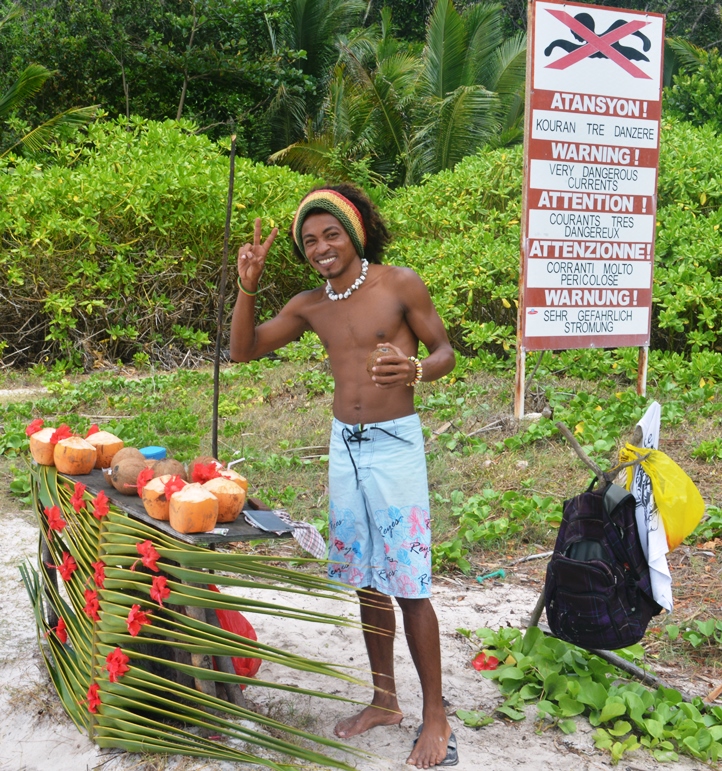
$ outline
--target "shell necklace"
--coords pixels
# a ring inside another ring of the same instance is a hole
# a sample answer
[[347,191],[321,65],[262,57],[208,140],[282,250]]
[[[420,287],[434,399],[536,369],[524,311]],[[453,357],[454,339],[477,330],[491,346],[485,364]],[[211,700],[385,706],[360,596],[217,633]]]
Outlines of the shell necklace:
[[366,259],[362,259],[361,264],[361,274],[345,292],[337,294],[333,291],[330,281],[327,281],[325,289],[327,295],[331,301],[346,299],[363,284],[366,278],[369,264]]

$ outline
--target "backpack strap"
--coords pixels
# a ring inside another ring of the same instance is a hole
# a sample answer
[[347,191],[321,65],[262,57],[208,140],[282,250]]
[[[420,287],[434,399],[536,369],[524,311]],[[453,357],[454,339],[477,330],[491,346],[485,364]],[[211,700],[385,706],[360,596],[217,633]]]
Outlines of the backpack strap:
[[[603,503],[605,511],[610,521],[615,528],[619,528],[614,518],[619,506],[630,497],[636,506],[636,500],[632,494],[624,488],[618,485],[610,483],[606,488],[603,495]],[[623,551],[621,555],[617,553],[617,558],[622,560],[636,581],[640,580],[640,577],[634,566],[632,561],[627,552],[623,539],[620,539],[620,545]]]
[[604,492],[603,500],[605,511],[610,518],[613,518],[617,508],[627,497],[633,497],[629,491],[618,485],[610,483],[607,486]]

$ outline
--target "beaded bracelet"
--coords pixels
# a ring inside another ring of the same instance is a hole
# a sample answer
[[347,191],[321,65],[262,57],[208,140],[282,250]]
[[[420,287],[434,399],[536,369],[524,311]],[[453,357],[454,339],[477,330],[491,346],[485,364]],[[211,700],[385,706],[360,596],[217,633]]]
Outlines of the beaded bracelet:
[[256,292],[251,292],[245,289],[242,284],[239,276],[237,279],[237,283],[240,291],[245,295],[250,297],[254,297],[258,294],[259,290],[254,291]]
[[415,369],[415,376],[412,381],[406,384],[409,387],[413,387],[417,385],[422,379],[423,375],[423,371],[422,364],[417,357],[409,356],[408,359],[414,365]]

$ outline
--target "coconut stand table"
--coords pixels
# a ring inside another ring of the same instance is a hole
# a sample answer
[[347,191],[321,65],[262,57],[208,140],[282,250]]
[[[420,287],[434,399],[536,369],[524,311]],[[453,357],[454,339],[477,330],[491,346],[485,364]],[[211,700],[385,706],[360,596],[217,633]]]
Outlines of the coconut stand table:
[[[258,726],[286,727],[247,708],[241,688],[250,683],[257,656],[296,668],[299,658],[242,635],[240,611],[251,611],[317,621],[304,611],[222,593],[209,586],[209,570],[216,585],[278,588],[279,574],[292,592],[331,592],[327,579],[277,565],[278,558],[214,550],[219,544],[280,537],[247,524],[242,517],[221,527],[228,531],[185,535],[147,516],[140,499],[121,495],[107,485],[98,469],[83,477],[60,475],[55,468],[33,464],[31,471],[33,500],[40,531],[39,567],[24,565],[20,569],[34,609],[40,650],[64,708],[76,725],[101,747],[118,747],[131,751],[184,754],[259,763],[258,757],[242,750],[244,740],[298,756],[299,746],[258,731]],[[318,663],[330,676],[340,676],[334,666]],[[314,751],[314,762],[325,764],[330,758]]]

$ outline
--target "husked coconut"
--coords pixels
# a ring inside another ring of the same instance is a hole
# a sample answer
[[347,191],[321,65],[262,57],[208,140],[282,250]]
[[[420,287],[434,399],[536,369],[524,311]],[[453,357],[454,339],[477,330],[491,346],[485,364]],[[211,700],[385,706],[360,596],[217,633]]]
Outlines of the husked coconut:
[[169,519],[171,527],[182,533],[193,533],[206,532],[214,528],[218,517],[218,499],[209,491],[199,484],[189,484],[171,496],[169,510]]
[[245,491],[235,482],[223,477],[219,477],[210,480],[204,483],[203,487],[214,495],[218,500],[218,523],[226,523],[235,521],[241,512],[246,496]]
[[29,442],[31,454],[34,460],[41,465],[50,466],[54,466],[54,455],[55,445],[51,443],[50,438],[56,430],[51,427],[45,427],[29,436]]
[[243,489],[246,494],[248,493],[248,481],[245,477],[231,469],[221,469],[220,472],[221,477],[228,479],[236,484]]
[[126,457],[117,463],[113,463],[111,474],[111,482],[114,488],[123,495],[137,495],[137,479],[139,474],[146,468],[144,459],[140,460],[132,455],[131,457]]
[[89,435],[86,439],[89,443],[96,447],[97,455],[95,464],[95,468],[102,469],[106,468],[110,466],[115,456],[124,446],[124,442],[120,438],[109,432],[102,430]]
[[96,448],[81,436],[73,436],[61,440],[55,445],[54,454],[54,464],[60,473],[72,475],[85,475],[90,473],[95,465],[97,454]]
[[[155,519],[165,521],[169,521],[169,500],[166,491],[166,485],[174,477],[170,473],[162,476],[153,478],[144,487],[142,493],[142,499],[145,509],[149,516]],[[182,479],[181,484],[185,485]]]

